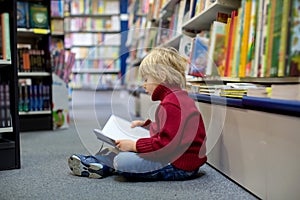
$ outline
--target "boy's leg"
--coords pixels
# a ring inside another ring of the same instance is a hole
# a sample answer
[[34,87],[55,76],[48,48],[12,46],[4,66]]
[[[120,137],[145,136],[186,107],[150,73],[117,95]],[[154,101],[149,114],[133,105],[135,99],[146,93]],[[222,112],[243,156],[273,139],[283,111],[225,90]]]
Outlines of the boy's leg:
[[182,170],[176,168],[170,164],[165,164],[155,161],[148,160],[141,157],[138,154],[130,152],[121,152],[115,157],[114,162],[114,166],[117,171],[117,173],[127,178],[133,179],[152,180],[182,180],[189,179],[195,177],[199,170],[190,171],[186,171]]
[[112,167],[113,160],[116,155],[114,152],[104,151],[103,150],[101,156],[100,154],[93,156],[87,156],[76,154],[72,155],[68,160],[68,163],[69,167],[74,174],[80,176],[92,178],[102,178],[113,174],[114,171]]

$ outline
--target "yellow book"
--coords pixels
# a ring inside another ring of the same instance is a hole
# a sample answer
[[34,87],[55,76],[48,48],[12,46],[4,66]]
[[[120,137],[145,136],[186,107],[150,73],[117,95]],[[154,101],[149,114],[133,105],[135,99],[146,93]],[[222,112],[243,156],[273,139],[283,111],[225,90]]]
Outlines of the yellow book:
[[278,76],[280,77],[284,76],[285,67],[286,61],[285,63],[286,58],[287,44],[288,35],[287,37],[288,29],[288,25],[289,11],[291,0],[286,0],[284,4],[283,5],[283,11],[281,27],[281,37],[280,44],[279,57]]
[[246,64],[247,58],[248,42],[250,26],[251,8],[252,4],[251,0],[246,0],[245,5],[245,9],[244,18],[243,23],[244,21],[244,31],[242,37],[241,49],[241,53],[239,69],[239,77],[245,77],[246,73]]

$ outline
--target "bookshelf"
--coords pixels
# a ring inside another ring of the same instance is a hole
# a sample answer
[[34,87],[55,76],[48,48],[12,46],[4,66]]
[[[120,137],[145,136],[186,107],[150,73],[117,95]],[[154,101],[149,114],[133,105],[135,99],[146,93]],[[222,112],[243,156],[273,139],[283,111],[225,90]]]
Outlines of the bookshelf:
[[6,15],[5,20],[1,21],[1,35],[5,34],[4,41],[1,36],[1,45],[0,49],[1,53],[0,64],[0,104],[1,102],[0,123],[0,170],[16,169],[21,167],[20,160],[20,152],[19,119],[17,107],[18,103],[17,68],[17,62],[16,57],[17,53],[16,44],[16,1],[12,0],[1,0],[1,6],[0,11],[1,19]]
[[81,1],[73,0],[68,2],[68,15],[64,16],[65,21],[64,32],[65,33],[64,48],[75,54],[75,60],[71,78],[70,87],[74,89],[94,89],[99,90],[116,88],[120,86],[121,61],[120,57],[121,43],[121,24],[120,13],[121,5],[120,0],[89,0]]
[[52,76],[51,59],[50,44],[51,34],[50,1],[43,1],[37,0],[33,1],[21,0],[17,2],[18,15],[20,15],[17,21],[17,59],[18,81],[18,108],[20,120],[20,131],[52,130],[53,126],[52,117]]

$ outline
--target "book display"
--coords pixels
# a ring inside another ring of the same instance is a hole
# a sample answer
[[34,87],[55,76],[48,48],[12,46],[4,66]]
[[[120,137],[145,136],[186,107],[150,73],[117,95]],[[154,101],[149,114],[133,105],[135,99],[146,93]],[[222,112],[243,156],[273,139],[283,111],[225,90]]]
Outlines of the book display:
[[67,2],[68,14],[64,18],[64,31],[65,35],[64,42],[64,48],[75,55],[74,67],[71,69],[72,75],[70,86],[74,89],[78,88],[95,89],[111,89],[118,86],[120,83],[119,78],[121,70],[120,50],[121,42],[121,30],[120,9],[121,5],[119,0],[73,0]]
[[16,44],[16,32],[17,20],[16,22],[17,14],[16,1],[12,0],[3,0],[1,3],[0,14],[1,18],[0,23],[0,94],[0,170],[15,169],[20,168],[20,147],[19,124],[19,119],[17,106],[18,104],[17,67],[17,62],[16,58],[17,53]]
[[50,55],[50,12],[50,1],[25,1],[17,1],[18,16],[17,25],[17,58],[18,80],[19,89],[18,106],[20,121],[20,131],[45,130],[52,130],[53,125],[52,118],[52,73]]
[[[126,82],[129,89],[136,82],[135,88],[142,85],[138,76],[138,65],[151,48],[159,46],[171,46],[179,50],[180,54],[190,62],[186,69],[187,85],[186,89],[199,105],[200,109],[204,115],[208,129],[208,149],[211,144],[216,145],[209,156],[207,162],[262,199],[269,197],[284,198],[284,196],[278,197],[279,182],[283,181],[290,188],[282,193],[292,198],[295,193],[295,186],[299,181],[299,176],[293,177],[295,167],[300,165],[292,160],[298,156],[294,148],[299,144],[299,137],[297,132],[299,128],[300,105],[299,98],[300,77],[299,46],[299,1],[239,0],[232,1],[220,0],[160,0],[132,2],[129,6],[132,32],[128,36],[128,45],[131,49],[127,65],[129,74]],[[280,155],[286,158],[286,164],[292,172],[286,177],[277,178],[278,170],[269,170],[275,162],[272,152],[277,144],[281,143],[277,138],[281,138],[286,148],[280,148]],[[214,116],[215,109],[219,113],[227,112],[223,120],[223,127],[209,127],[212,119],[219,119],[221,115]],[[144,118],[143,109],[151,105],[140,98],[139,112]],[[222,131],[222,140],[212,142],[215,133],[219,132],[218,128]],[[247,146],[248,142],[257,147],[256,153],[252,153],[253,148]],[[249,163],[249,159],[258,164],[258,166]],[[278,131],[279,125],[286,128],[280,128],[282,133]],[[236,137],[240,140],[237,146]],[[270,127],[265,127],[268,122]],[[242,162],[245,167],[240,167]],[[267,123],[259,126],[263,122]]]

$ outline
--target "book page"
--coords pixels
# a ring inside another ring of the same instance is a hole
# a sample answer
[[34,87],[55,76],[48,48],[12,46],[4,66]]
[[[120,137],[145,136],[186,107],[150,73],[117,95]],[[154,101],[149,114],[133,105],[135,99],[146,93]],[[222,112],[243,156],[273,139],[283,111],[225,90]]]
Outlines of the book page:
[[131,122],[121,118],[114,115],[111,115],[111,116],[107,122],[102,130],[102,133],[107,136],[115,140],[126,139],[130,139],[135,141],[140,138],[150,137],[150,135],[149,130],[145,129],[146,128],[139,127],[131,128]]

